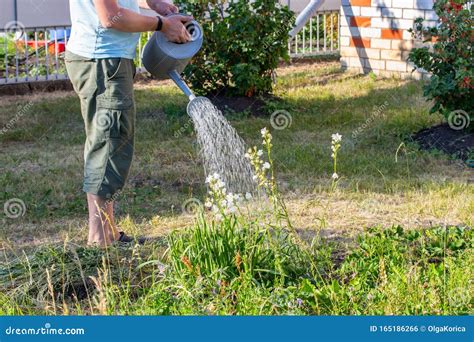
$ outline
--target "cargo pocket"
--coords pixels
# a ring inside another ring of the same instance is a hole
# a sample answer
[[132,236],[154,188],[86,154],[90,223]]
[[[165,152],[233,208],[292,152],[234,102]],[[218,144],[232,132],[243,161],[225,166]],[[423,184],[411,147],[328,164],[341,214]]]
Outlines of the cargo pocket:
[[128,176],[134,152],[134,136],[135,114],[133,99],[127,98],[114,98],[98,98],[97,125],[103,125],[96,127],[104,132],[108,150],[108,158],[101,186],[99,190],[99,196],[108,198],[114,194],[123,187]]
[[97,129],[104,132],[106,138],[118,138],[131,136],[134,132],[135,116],[135,111],[133,99],[127,97],[123,98],[115,97],[110,98],[102,97],[97,97],[97,107],[96,116],[94,120]]

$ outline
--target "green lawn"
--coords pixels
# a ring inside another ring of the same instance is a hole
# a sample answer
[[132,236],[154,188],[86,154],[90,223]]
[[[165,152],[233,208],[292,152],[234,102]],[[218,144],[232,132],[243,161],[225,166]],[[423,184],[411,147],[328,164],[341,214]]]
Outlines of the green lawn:
[[[295,228],[300,232],[313,232],[334,242],[318,244],[322,264],[331,263],[337,253],[347,254],[341,244],[345,240],[352,246],[352,237],[367,228],[375,226],[387,228],[400,225],[408,229],[397,238],[367,235],[368,251],[356,250],[356,255],[344,260],[342,270],[317,270],[331,274],[319,290],[314,283],[285,283],[276,292],[264,286],[244,292],[247,303],[237,308],[229,297],[219,303],[203,300],[210,294],[202,292],[200,299],[186,299],[185,303],[153,307],[149,301],[169,302],[176,298],[160,290],[127,304],[116,302],[102,310],[75,306],[70,312],[205,313],[318,313],[466,313],[471,307],[450,307],[446,296],[447,282],[451,281],[449,288],[469,293],[472,289],[462,270],[472,262],[471,230],[457,232],[455,240],[467,241],[467,245],[451,248],[467,253],[455,254],[444,264],[430,264],[432,249],[425,253],[418,243],[436,247],[444,233],[438,230],[427,237],[411,237],[409,229],[454,226],[474,226],[474,199],[473,172],[463,164],[442,153],[419,151],[409,137],[418,130],[440,122],[440,117],[428,114],[429,105],[421,97],[421,83],[391,79],[380,79],[340,72],[338,62],[325,62],[279,68],[275,94],[280,100],[268,101],[268,117],[255,117],[246,113],[228,113],[228,117],[249,146],[261,143],[260,129],[265,126],[271,129],[273,137],[273,155],[278,182]],[[44,253],[43,261],[65,251],[61,243],[84,244],[87,234],[85,197],[81,191],[83,130],[78,100],[72,92],[0,98],[0,127],[11,126],[1,137],[0,168],[0,205],[13,198],[21,199],[26,205],[25,215],[15,219],[2,216],[0,238],[5,256],[9,261],[25,249],[27,255]],[[175,229],[192,226],[194,216],[182,212],[183,202],[192,197],[204,200],[206,189],[202,167],[197,157],[194,132],[185,111],[187,100],[173,84],[139,84],[136,91],[137,115],[136,154],[130,180],[118,201],[119,225],[125,230],[160,238]],[[362,275],[374,266],[380,271],[394,257],[397,261],[386,268],[393,272],[383,283],[385,287],[375,298],[370,308],[364,307],[360,295],[381,284]],[[338,158],[338,173],[341,178],[335,191],[331,187],[332,161],[331,156],[331,133],[342,133],[342,145]],[[265,298],[296,296],[312,297],[303,307],[292,309],[268,306]],[[20,312],[41,311],[49,300],[47,288],[31,290],[38,302],[23,298]],[[291,125],[283,130],[272,129],[269,114],[276,110],[287,110],[291,116]],[[427,258],[411,270],[427,269],[404,282],[393,278],[393,274],[409,272],[418,252]],[[338,280],[353,271],[360,272],[361,284],[338,288]],[[419,307],[414,304],[421,299],[424,284],[432,287],[439,297],[436,301],[425,297]],[[93,256],[89,265],[101,264],[102,251],[82,249],[80,253]],[[160,243],[141,253],[158,258],[164,247]],[[452,279],[443,278],[443,267],[449,264],[454,270]],[[356,263],[366,255],[378,256],[366,265]],[[48,282],[41,270],[52,261],[37,265],[45,286]],[[411,241],[418,241],[405,251],[393,251]],[[123,289],[112,289],[110,300],[116,300]],[[239,278],[235,291],[251,284]],[[410,305],[396,304],[405,295],[410,297]],[[260,312],[249,305],[261,297]],[[351,296],[351,286],[355,288],[354,301],[344,297]],[[195,290],[188,282],[197,280],[191,277],[182,281]],[[12,313],[20,310],[9,301]],[[44,245],[52,245],[50,252],[43,251]],[[338,245],[330,251],[326,250],[333,243]],[[285,293],[292,286],[299,290]],[[389,292],[397,293],[388,301]],[[410,280],[418,284],[410,289]],[[4,296],[0,300],[6,303],[10,300]],[[387,251],[387,259],[379,259]],[[137,261],[132,257],[129,267]]]
[[[269,110],[285,109],[292,115],[292,124],[288,129],[273,131],[276,169],[291,210],[303,229],[324,221],[327,228],[352,230],[376,224],[388,226],[396,223],[420,227],[439,224],[473,224],[474,200],[471,170],[439,153],[420,152],[410,140],[411,133],[438,122],[441,118],[427,114],[428,106],[421,96],[420,83],[395,80],[374,80],[369,77],[352,76],[340,72],[337,63],[326,63],[321,66],[307,65],[279,70],[278,84],[275,92],[283,101],[268,104]],[[59,93],[1,99],[0,123],[2,127],[14,119],[13,127],[1,136],[0,183],[3,189],[0,201],[16,198],[23,200],[27,209],[23,217],[13,220],[4,218],[0,233],[3,238],[21,245],[63,239],[66,233],[84,239],[86,207],[84,195],[81,191],[83,130],[78,101],[73,93]],[[136,155],[129,184],[119,199],[119,214],[137,224],[137,229],[155,235],[166,229],[182,226],[181,205],[189,197],[202,198],[205,191],[203,170],[197,157],[193,127],[185,113],[186,99],[172,84],[157,86],[140,86],[136,92],[138,119]],[[260,128],[270,125],[270,117],[255,117],[232,113],[239,118],[231,122],[250,146],[258,142]],[[337,131],[344,136],[339,158],[340,188],[329,203],[327,193],[333,164],[330,155],[330,136]],[[367,128],[363,129],[353,138],[352,133],[367,122]],[[19,105],[28,108],[18,119]],[[314,204],[322,201],[326,205],[324,210]]]

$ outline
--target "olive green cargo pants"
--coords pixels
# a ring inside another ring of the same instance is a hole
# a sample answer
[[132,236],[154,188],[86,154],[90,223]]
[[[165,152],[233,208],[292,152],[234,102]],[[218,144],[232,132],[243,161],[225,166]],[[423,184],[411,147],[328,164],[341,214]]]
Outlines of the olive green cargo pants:
[[135,72],[133,60],[122,58],[92,59],[79,56],[67,51],[65,60],[68,74],[74,88],[80,99],[81,111],[85,126],[86,138],[84,152],[84,174],[83,191],[105,198],[110,198],[123,187],[128,176],[134,151],[135,113],[133,93],[133,80]]

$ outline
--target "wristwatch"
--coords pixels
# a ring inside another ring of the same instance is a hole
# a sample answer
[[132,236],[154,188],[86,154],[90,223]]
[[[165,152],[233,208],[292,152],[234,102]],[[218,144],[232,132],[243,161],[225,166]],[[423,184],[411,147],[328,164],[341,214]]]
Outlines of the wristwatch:
[[155,30],[156,31],[161,31],[163,25],[163,21],[161,17],[159,16],[157,16],[158,20],[157,26]]

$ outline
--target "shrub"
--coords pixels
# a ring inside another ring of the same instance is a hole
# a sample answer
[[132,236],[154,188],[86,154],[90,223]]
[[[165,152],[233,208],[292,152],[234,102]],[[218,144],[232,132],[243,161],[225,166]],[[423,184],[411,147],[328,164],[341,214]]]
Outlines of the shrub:
[[215,93],[225,90],[230,94],[250,96],[272,92],[272,74],[281,58],[288,59],[288,33],[293,23],[293,14],[285,7],[273,0],[238,0],[225,5],[220,1],[205,0],[193,1],[177,0],[175,2],[183,12],[192,13],[196,20],[202,25],[204,33],[204,43],[202,49],[194,58],[192,63],[185,69],[184,77],[191,84],[194,91],[199,94]]
[[[429,100],[433,100],[434,104],[430,112],[439,112],[446,117],[451,127],[464,128],[468,127],[473,128],[474,124],[468,125],[474,118],[474,104],[472,100],[474,85],[473,47],[474,37],[472,33],[473,17],[472,10],[467,9],[467,0],[437,0],[434,5],[434,9],[440,20],[438,27],[424,27],[422,18],[418,18],[415,22],[415,27],[412,31],[415,37],[423,37],[425,42],[435,40],[434,45],[430,48],[426,46],[413,49],[408,57],[417,67],[422,68],[432,74],[430,81],[424,87],[424,96]],[[459,124],[450,121],[463,119]]]

